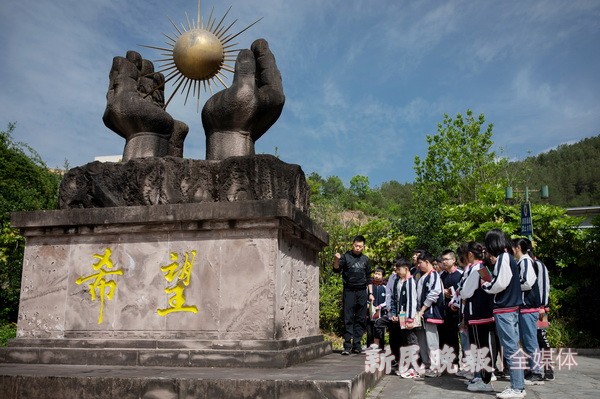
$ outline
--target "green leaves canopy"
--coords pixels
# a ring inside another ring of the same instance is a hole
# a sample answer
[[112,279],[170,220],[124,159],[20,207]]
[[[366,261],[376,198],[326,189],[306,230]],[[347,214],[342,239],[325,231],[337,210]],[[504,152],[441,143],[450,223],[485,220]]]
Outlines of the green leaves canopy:
[[20,288],[20,283],[24,244],[24,238],[19,235],[17,230],[10,228],[10,212],[17,211],[51,209],[56,208],[58,188],[60,176],[48,169],[37,152],[27,145],[13,141],[11,134],[17,125],[10,123],[6,131],[0,131],[0,320],[16,321]]

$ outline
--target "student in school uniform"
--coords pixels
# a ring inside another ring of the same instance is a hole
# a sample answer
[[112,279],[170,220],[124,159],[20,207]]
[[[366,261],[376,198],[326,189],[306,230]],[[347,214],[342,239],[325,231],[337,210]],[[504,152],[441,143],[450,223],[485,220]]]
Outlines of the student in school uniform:
[[520,340],[524,351],[530,356],[529,361],[529,370],[525,374],[525,385],[539,385],[544,384],[544,380],[540,363],[535,361],[535,357],[539,350],[537,335],[537,325],[539,317],[539,310],[541,306],[540,292],[538,284],[538,277],[535,271],[535,262],[532,257],[530,240],[522,238],[516,238],[512,240],[513,246],[513,250],[519,265],[523,304],[520,309],[519,318]]
[[398,363],[400,354],[399,350],[400,346],[400,329],[397,318],[394,322],[392,316],[396,315],[394,308],[394,302],[397,301],[396,294],[396,288],[399,281],[397,272],[398,266],[404,262],[408,263],[407,259],[397,258],[392,265],[392,272],[386,284],[386,294],[384,306],[388,311],[376,320],[374,326],[375,334],[374,343],[381,347],[380,337],[385,336],[386,328],[389,336],[389,344],[391,352],[394,357],[392,361],[392,367],[391,374],[397,374],[398,370]]
[[422,327],[417,329],[417,333],[422,361],[426,369],[424,373],[425,377],[437,377],[441,375],[440,353],[439,344],[438,325],[443,324],[444,305],[443,288],[440,276],[433,268],[433,256],[428,252],[425,251],[418,256],[418,265],[422,274],[417,283],[417,297],[418,317],[423,318]]
[[[400,326],[400,344],[401,348],[412,347],[418,348],[418,340],[415,331],[415,320],[417,313],[417,294],[416,283],[410,272],[410,265],[408,261],[400,262],[397,268],[398,280],[396,296],[397,300],[392,304],[394,316],[397,319]],[[403,364],[400,371],[401,378],[416,378],[420,377],[417,371],[413,368]],[[414,353],[416,354],[416,348]]]
[[[547,323],[549,310],[549,304],[550,282],[548,270],[545,264],[540,260],[533,256],[534,262],[534,268],[538,277],[538,285],[540,292],[540,299],[541,303],[540,312],[540,321],[545,321],[546,325],[540,326],[539,322],[538,324],[537,334],[538,344],[541,351],[550,351],[550,345],[547,337]],[[544,380],[548,381],[552,381],[555,379],[554,374],[554,370],[550,364],[544,364]]]
[[500,343],[502,347],[504,359],[509,368],[510,384],[505,390],[495,396],[502,399],[520,399],[526,396],[523,369],[514,366],[514,357],[518,355],[519,347],[519,309],[523,304],[519,268],[513,255],[512,243],[501,229],[492,229],[485,235],[485,242],[486,254],[494,265],[492,282],[482,284],[483,289],[494,298],[493,312]]
[[[383,350],[385,343],[384,339],[386,334],[380,330],[376,330],[375,327],[376,320],[383,316],[388,311],[386,307],[386,282],[384,279],[385,269],[381,267],[377,267],[372,277],[372,292],[374,300],[370,303],[366,330],[367,336],[367,346],[371,349],[375,349],[375,346],[379,349]],[[376,345],[374,343],[375,338],[378,338],[378,344]]]
[[422,249],[415,249],[414,251],[413,249],[412,260],[412,267],[410,271],[411,275],[412,275],[414,280],[418,281],[421,276],[421,271],[419,267],[418,257],[423,253],[426,251]]
[[[468,330],[468,326],[464,317],[464,306],[460,294],[463,285],[469,275],[471,268],[466,256],[468,252],[468,243],[463,243],[458,247],[456,252],[459,264],[462,269],[462,274],[461,279],[458,284],[454,295],[449,305],[452,311],[457,311],[459,316],[458,323],[458,327],[460,342],[462,350],[462,356],[464,360],[469,352],[470,344]],[[456,374],[457,376],[467,378],[468,381],[475,377],[472,372],[466,368],[462,368],[462,364],[461,367]]]
[[[479,352],[483,351],[487,352],[486,356],[491,356],[490,334],[495,327],[494,323],[493,306],[493,297],[485,292],[482,287],[482,278],[479,271],[487,268],[484,264],[484,247],[479,243],[473,241],[468,243],[467,255],[466,256],[470,266],[470,272],[461,289],[460,294],[465,304],[464,309],[464,318],[468,325],[470,342],[474,344]],[[485,366],[479,370],[475,370],[475,377],[466,388],[470,391],[491,392],[494,390],[491,382],[492,376],[492,371],[486,369]],[[474,358],[477,358],[476,354],[472,354]],[[489,368],[493,365],[487,365]]]
[[456,256],[453,250],[447,249],[442,252],[441,258],[442,272],[439,274],[443,284],[444,302],[444,323],[438,326],[438,330],[440,341],[440,349],[443,350],[445,346],[451,348],[455,356],[453,362],[454,365],[458,366],[459,350],[460,350],[458,325],[459,323],[459,315],[458,311],[450,307],[451,301],[462,278],[463,271],[456,266]]

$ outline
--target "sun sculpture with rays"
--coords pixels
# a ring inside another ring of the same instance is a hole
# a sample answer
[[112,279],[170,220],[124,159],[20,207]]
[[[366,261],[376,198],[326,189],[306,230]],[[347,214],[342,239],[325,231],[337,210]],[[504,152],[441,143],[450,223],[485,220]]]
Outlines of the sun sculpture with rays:
[[230,63],[235,61],[234,54],[240,50],[232,48],[238,44],[231,41],[261,20],[259,19],[237,33],[229,33],[237,19],[225,27],[224,21],[231,9],[231,6],[218,22],[213,16],[213,9],[205,25],[202,21],[200,10],[200,1],[198,1],[198,16],[196,21],[190,21],[186,13],[187,26],[182,23],[180,28],[169,18],[176,31],[175,37],[162,33],[169,41],[165,43],[170,47],[162,47],[143,45],[141,46],[164,51],[163,55],[169,58],[156,60],[163,63],[159,72],[166,74],[165,83],[172,81],[175,89],[164,105],[165,109],[173,97],[179,90],[181,94],[186,93],[185,104],[191,92],[196,98],[199,107],[201,89],[213,93],[212,87],[217,81],[226,89],[227,85],[222,78],[226,78],[223,70],[233,73],[233,67]]
[[[109,88],[107,94],[107,105],[102,119],[107,127],[126,139],[123,161],[138,158],[170,156],[182,157],[185,138],[190,128],[183,122],[175,120],[165,109],[177,92],[185,93],[185,104],[191,92],[196,98],[200,109],[200,93],[202,89],[211,93],[202,110],[202,123],[207,140],[207,159],[218,160],[233,156],[255,155],[254,144],[279,118],[285,101],[281,76],[274,57],[265,39],[258,39],[253,42],[250,49],[232,49],[238,43],[230,43],[239,35],[257,23],[260,19],[236,33],[229,33],[237,19],[227,26],[224,22],[231,7],[219,21],[211,13],[205,25],[200,15],[200,3],[198,3],[198,20],[191,22],[186,16],[187,26],[182,24],[181,29],[171,20],[177,35],[163,35],[168,38],[167,47],[142,46],[162,51],[167,58],[160,60],[164,63],[156,73],[153,64],[134,51],[128,51],[125,57],[114,57],[109,77]],[[175,89],[166,102],[164,94],[165,83],[171,81]],[[227,87],[223,78],[227,78],[223,71],[235,73],[231,87]],[[219,82],[225,89],[213,94],[213,88]],[[235,61],[235,68],[227,62]]]

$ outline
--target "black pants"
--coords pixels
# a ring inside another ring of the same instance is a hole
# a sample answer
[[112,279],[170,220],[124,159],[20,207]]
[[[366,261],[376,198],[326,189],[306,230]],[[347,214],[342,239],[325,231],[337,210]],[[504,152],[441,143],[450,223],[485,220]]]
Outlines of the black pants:
[[[417,346],[418,348],[418,339],[414,328],[412,329],[399,329],[400,342],[400,346],[402,347]],[[395,324],[399,325],[400,324],[394,323]]]
[[[537,332],[537,336],[538,344],[540,351],[545,350],[550,350],[550,345],[547,336],[547,330],[545,329],[538,329]],[[544,370],[545,372],[554,370],[550,364],[545,364],[544,366]]]
[[376,320],[370,320],[368,317],[367,319],[366,329],[367,339],[366,343],[368,348],[374,343],[374,339],[377,338],[379,339],[379,343],[380,349],[383,349],[385,345],[385,332],[382,336],[379,332],[375,327]]
[[404,332],[409,330],[401,330],[398,322],[392,322],[390,314],[388,313],[376,320],[374,327],[375,333],[377,335],[385,336],[386,327],[389,332],[389,341],[390,349],[397,362],[400,356],[400,346],[405,346],[415,344],[417,346],[416,335],[413,342],[412,337],[408,337]]
[[[469,325],[469,335],[470,343],[475,345],[478,349],[488,348],[488,356],[491,356],[490,332],[494,329],[495,325],[494,323],[485,324]],[[492,373],[483,368],[480,370],[474,370],[480,372],[481,378],[485,384],[490,383]],[[476,357],[476,354],[471,354],[475,357]],[[493,363],[491,366],[493,367]]]
[[455,355],[455,359],[453,361],[454,364],[458,364],[459,354],[460,354],[459,339],[459,332],[458,328],[459,320],[458,313],[455,317],[454,315],[444,318],[443,324],[438,325],[438,328],[440,349],[443,350],[445,345],[452,348]]
[[502,362],[502,372],[508,376],[509,368],[506,360],[501,352],[501,347],[498,334],[496,332],[495,326],[490,332],[490,337],[492,366],[494,367],[495,371],[499,372],[498,363],[498,357]]
[[344,350],[361,350],[361,339],[366,329],[368,304],[367,288],[358,290],[343,289],[343,296],[344,328]]

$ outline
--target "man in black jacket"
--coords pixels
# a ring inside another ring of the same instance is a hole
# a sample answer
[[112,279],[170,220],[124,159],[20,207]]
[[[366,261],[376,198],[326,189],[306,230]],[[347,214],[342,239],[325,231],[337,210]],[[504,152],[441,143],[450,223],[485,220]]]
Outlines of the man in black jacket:
[[335,254],[333,269],[335,273],[342,273],[343,291],[344,335],[344,349],[341,355],[349,355],[350,351],[354,353],[362,353],[361,340],[366,328],[367,303],[374,300],[372,293],[371,274],[371,270],[368,257],[362,253],[365,245],[365,239],[362,235],[358,235],[353,239],[352,250],[348,251],[342,255],[338,253]]

